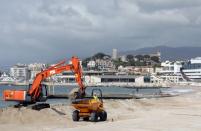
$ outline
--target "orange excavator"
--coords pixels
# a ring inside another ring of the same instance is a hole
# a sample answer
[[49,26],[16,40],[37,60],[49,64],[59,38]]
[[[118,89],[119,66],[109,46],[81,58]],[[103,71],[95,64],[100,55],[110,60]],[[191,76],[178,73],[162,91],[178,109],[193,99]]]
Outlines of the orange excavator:
[[[27,92],[27,90],[4,90],[3,93],[3,99],[6,101],[15,101],[19,102],[19,105],[25,106],[37,103],[38,102],[42,102],[46,101],[47,97],[48,97],[46,84],[45,86],[41,83],[47,78],[54,75],[62,73],[62,72],[71,70],[75,75],[75,79],[79,86],[79,90],[73,93],[72,104],[72,105],[76,110],[74,111],[72,116],[74,121],[79,121],[80,118],[83,118],[85,120],[91,119],[91,121],[97,121],[99,117],[101,121],[105,121],[107,118],[107,114],[104,110],[103,106],[103,102],[101,98],[97,99],[85,98],[85,87],[82,81],[82,68],[81,68],[79,59],[76,57],[72,57],[71,60],[71,64],[65,64],[65,60],[60,62],[54,66],[50,67],[49,68],[44,70],[37,74],[34,80],[32,86],[31,84]],[[46,105],[32,107],[32,109],[36,109],[39,110],[44,107],[45,108],[50,107],[49,104],[44,104]],[[101,90],[97,90],[100,92],[102,98],[102,94]],[[93,90],[92,92],[92,98],[93,96]]]
[[45,92],[47,96],[47,88],[45,87],[47,86],[41,85],[42,81],[51,76],[62,73],[63,71],[67,71],[70,70],[74,72],[76,81],[79,85],[80,86],[79,90],[80,89],[77,97],[81,97],[85,95],[85,88],[82,82],[82,74],[79,60],[77,57],[73,57],[72,56],[71,61],[72,64],[63,65],[65,64],[65,60],[60,62],[57,64],[56,65],[44,70],[37,74],[31,86],[28,91],[26,90],[4,90],[3,92],[3,96],[4,100],[9,101],[17,101],[23,104],[32,104],[38,102],[44,101],[47,100],[43,98],[45,98],[43,89],[45,89],[46,90]]

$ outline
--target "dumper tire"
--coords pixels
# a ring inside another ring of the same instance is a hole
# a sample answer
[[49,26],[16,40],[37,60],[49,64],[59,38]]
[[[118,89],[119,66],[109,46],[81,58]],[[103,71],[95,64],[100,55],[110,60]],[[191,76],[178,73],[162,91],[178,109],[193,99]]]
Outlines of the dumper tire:
[[106,111],[102,111],[100,114],[100,121],[106,121],[107,119],[107,112]]
[[72,115],[73,121],[79,121],[80,117],[79,116],[79,112],[80,111],[76,110],[72,112],[74,113]]
[[97,122],[98,120],[98,116],[96,112],[92,112],[90,117],[92,122]]
[[89,121],[89,117],[84,117],[83,120],[85,121]]

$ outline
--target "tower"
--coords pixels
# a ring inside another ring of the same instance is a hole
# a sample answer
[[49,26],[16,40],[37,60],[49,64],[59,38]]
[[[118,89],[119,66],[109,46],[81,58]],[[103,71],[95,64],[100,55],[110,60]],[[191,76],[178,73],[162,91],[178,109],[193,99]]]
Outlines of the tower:
[[117,58],[117,49],[113,49],[112,52],[112,59],[116,60]]

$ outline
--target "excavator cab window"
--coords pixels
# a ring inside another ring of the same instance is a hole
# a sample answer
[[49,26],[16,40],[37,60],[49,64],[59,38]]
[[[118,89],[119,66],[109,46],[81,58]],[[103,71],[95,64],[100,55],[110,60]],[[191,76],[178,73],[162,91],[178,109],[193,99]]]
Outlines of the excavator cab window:
[[[40,87],[41,91],[40,92],[40,98],[39,96],[38,101],[43,102],[47,100],[48,94],[47,89],[47,85],[43,84],[40,84],[41,89]],[[28,89],[29,91],[32,86],[32,84],[29,84],[29,87]],[[29,99],[29,98],[28,97],[28,99]]]
[[47,85],[41,84],[41,90],[42,88],[40,101],[46,101],[48,96],[47,89]]

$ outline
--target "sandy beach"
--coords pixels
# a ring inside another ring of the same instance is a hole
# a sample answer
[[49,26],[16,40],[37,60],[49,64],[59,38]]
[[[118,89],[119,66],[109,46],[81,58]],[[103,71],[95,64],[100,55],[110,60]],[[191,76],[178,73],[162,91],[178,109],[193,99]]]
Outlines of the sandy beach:
[[119,100],[104,100],[105,107],[108,113],[108,120],[105,122],[99,122],[95,123],[83,121],[77,122],[73,122],[71,116],[72,110],[72,106],[62,105],[54,105],[49,109],[45,109],[38,111],[33,110],[24,108],[17,109],[11,107],[0,110],[0,129],[7,131],[46,131],[72,131],[70,130],[77,131],[95,131],[93,130],[100,131],[110,130],[121,131],[131,131],[135,130],[140,131],[158,131],[162,130],[189,131],[201,131],[201,125],[200,123],[201,119],[201,90],[198,88],[193,88],[194,92],[173,97],[156,98],[146,99]]

